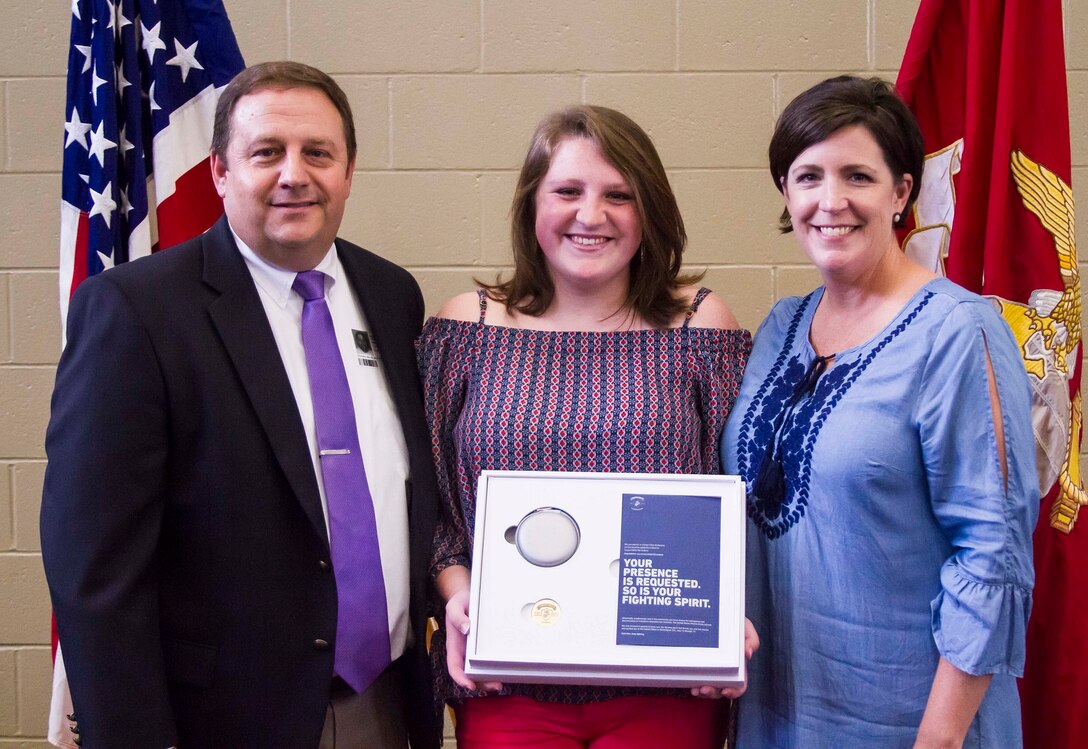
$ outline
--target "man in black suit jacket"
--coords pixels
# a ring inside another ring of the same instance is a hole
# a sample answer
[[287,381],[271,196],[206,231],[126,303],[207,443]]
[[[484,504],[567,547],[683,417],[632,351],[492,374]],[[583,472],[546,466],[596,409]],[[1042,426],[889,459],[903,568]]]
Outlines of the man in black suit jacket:
[[[223,91],[216,114],[211,170],[227,214],[207,233],[170,250],[111,269],[81,284],[70,305],[67,346],[59,365],[46,444],[49,459],[41,515],[42,551],[83,747],[337,747],[404,746],[407,732],[415,749],[437,746],[441,719],[433,707],[424,648],[427,557],[438,505],[413,348],[423,320],[423,296],[407,271],[336,237],[351,184],[356,148],[351,113],[344,93],[326,74],[299,63],[266,63],[245,70]],[[332,278],[327,295],[356,407],[359,437],[375,508],[389,610],[391,665],[359,695],[334,674],[338,601],[326,517],[325,490],[317,452],[299,323],[302,301],[290,287],[294,273],[318,268]],[[366,392],[363,406],[355,398],[357,385]]]

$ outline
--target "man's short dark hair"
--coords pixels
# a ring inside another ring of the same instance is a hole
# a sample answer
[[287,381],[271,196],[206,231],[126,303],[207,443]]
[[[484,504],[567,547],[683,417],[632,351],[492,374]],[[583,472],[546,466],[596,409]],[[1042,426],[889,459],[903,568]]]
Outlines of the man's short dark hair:
[[215,111],[211,149],[220,158],[225,159],[231,135],[231,119],[236,103],[243,97],[261,90],[306,88],[315,89],[326,95],[341,116],[343,125],[349,163],[354,163],[357,151],[357,144],[352,112],[346,94],[330,76],[315,67],[292,61],[273,61],[256,64],[242,71],[226,86],[221,94]]

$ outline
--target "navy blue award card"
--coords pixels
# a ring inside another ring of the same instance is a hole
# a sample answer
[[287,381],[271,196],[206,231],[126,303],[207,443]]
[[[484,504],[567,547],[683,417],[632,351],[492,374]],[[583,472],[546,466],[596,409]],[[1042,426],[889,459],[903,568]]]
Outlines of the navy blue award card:
[[624,493],[622,501],[616,645],[718,648],[718,630],[721,551],[721,497],[711,496]]

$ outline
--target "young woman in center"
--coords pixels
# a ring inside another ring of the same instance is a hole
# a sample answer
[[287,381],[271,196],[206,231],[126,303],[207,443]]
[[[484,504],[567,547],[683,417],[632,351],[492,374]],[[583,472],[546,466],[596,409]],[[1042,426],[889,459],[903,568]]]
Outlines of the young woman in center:
[[[474,683],[464,674],[472,538],[478,474],[485,469],[667,473],[718,473],[717,439],[735,399],[752,342],[722,299],[680,272],[686,234],[673,192],[652,141],[638,125],[620,112],[599,106],[574,106],[546,117],[537,128],[520,173],[512,207],[513,276],[451,299],[425,326],[417,347],[444,513],[435,538],[432,573],[445,608],[444,623],[432,642],[438,696],[455,708],[460,749],[513,746],[547,748],[721,747],[725,733],[727,701],[699,697],[737,697],[740,690]],[[749,652],[758,645],[751,630],[746,643]]]

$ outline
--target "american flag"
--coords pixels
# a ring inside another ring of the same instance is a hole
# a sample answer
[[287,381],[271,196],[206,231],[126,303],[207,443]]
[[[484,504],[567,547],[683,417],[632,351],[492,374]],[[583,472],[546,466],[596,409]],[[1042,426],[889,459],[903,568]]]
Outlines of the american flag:
[[[245,66],[221,0],[71,0],[72,20],[65,111],[59,273],[61,320],[66,320],[69,296],[83,279],[121,263],[179,243],[206,230],[223,212],[211,178],[208,156],[218,92]],[[49,741],[58,746],[75,747],[68,716],[73,710],[54,629],[55,666],[53,696],[50,711]]]
[[115,265],[172,245],[205,231],[223,212],[207,164],[214,110],[220,89],[245,67],[221,0],[71,0],[72,18],[64,128],[60,263],[60,319],[65,320],[69,296],[83,279]]

